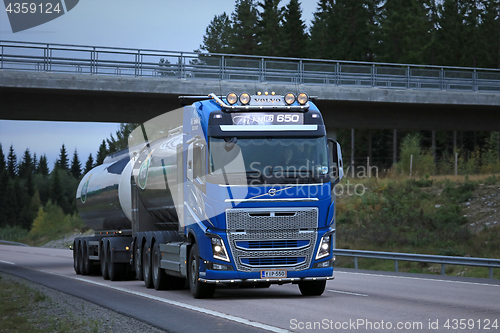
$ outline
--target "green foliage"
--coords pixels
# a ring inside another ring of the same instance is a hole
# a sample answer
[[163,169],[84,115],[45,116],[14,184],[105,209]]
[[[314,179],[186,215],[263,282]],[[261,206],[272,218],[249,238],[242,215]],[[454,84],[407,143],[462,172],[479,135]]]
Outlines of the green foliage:
[[110,154],[126,149],[128,146],[128,140],[129,136],[137,126],[141,125],[137,123],[121,123],[119,129],[115,132],[116,138],[111,133],[109,139],[106,139],[108,147],[106,154]]
[[101,165],[103,162],[108,153],[106,142],[107,141],[103,140],[97,152],[96,157],[95,166]]
[[231,21],[228,15],[224,12],[223,14],[219,15],[215,15],[214,19],[210,22],[209,26],[207,26],[205,34],[203,37],[203,43],[200,47],[200,49],[210,53],[230,53],[230,47]]
[[43,236],[53,238],[54,236],[64,234],[72,231],[76,228],[82,227],[82,223],[81,220],[77,214],[67,216],[59,206],[49,200],[45,207],[40,207],[37,214],[32,227],[29,232],[29,236],[35,238],[39,238]]
[[64,144],[63,144],[60,150],[60,154],[58,159],[55,163],[55,167],[67,172],[69,171],[69,161],[67,152]]
[[12,226],[8,225],[0,229],[0,239],[3,240],[15,242],[22,242],[28,235],[28,230],[17,225]]
[[79,179],[81,176],[81,163],[78,156],[77,151],[77,149],[76,148],[73,155],[73,159],[72,159],[70,171],[73,177],[77,179]]
[[93,154],[89,154],[89,156],[85,165],[84,174],[88,173],[93,167],[94,163],[94,161],[92,155]]
[[397,166],[399,172],[409,175],[411,167],[412,176],[418,175],[433,174],[435,171],[435,166],[431,154],[422,150],[420,146],[420,134],[408,134],[403,140],[401,144],[400,161]]

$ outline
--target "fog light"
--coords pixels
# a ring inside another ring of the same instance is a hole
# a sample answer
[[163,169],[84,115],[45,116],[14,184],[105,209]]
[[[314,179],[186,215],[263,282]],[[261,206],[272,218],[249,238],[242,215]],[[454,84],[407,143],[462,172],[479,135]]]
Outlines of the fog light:
[[239,98],[240,101],[242,105],[247,105],[250,101],[250,95],[247,93],[242,93]]

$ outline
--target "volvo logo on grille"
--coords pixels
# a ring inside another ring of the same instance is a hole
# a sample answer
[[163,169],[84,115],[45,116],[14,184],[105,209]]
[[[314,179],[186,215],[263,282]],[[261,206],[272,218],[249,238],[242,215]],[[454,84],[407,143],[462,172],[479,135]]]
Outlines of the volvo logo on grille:
[[268,193],[269,196],[274,196],[277,192],[278,191],[274,188],[273,188],[269,190]]

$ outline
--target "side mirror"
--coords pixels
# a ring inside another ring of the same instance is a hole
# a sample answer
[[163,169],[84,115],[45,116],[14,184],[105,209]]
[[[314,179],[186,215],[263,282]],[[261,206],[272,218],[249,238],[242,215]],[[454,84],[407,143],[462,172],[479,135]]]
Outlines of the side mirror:
[[329,138],[327,141],[333,145],[329,145],[330,151],[330,167],[332,183],[332,187],[339,183],[343,177],[344,174],[343,169],[343,165],[341,149],[340,144],[336,140]]

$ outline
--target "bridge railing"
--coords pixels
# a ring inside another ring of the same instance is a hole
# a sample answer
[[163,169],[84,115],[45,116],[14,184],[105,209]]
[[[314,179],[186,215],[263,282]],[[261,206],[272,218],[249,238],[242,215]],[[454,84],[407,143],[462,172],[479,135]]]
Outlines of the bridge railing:
[[33,71],[44,72],[168,78],[203,80],[216,80],[341,86],[434,90],[500,92],[500,70],[495,69],[470,68],[400,64],[360,62],[254,56],[227,54],[216,54],[89,46],[78,45],[34,43],[7,41],[0,41],[0,70]]
[[355,269],[358,269],[358,258],[366,258],[390,260],[394,260],[395,272],[398,272],[398,261],[409,261],[441,264],[441,275],[445,275],[445,265],[459,265],[472,266],[489,267],[489,278],[493,280],[493,268],[500,268],[500,259],[466,257],[444,256],[420,254],[385,252],[381,252],[358,250],[334,249],[334,255],[341,256],[353,257]]

